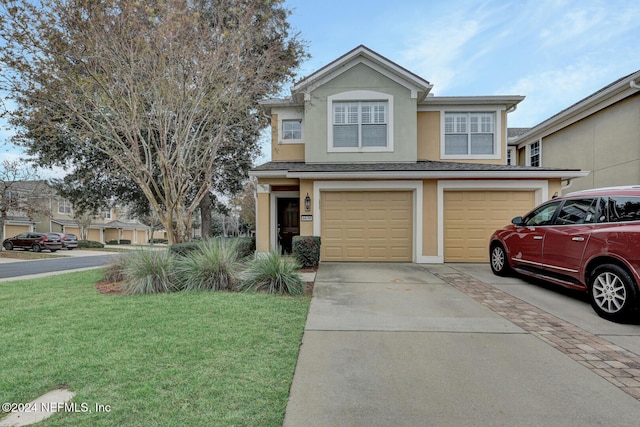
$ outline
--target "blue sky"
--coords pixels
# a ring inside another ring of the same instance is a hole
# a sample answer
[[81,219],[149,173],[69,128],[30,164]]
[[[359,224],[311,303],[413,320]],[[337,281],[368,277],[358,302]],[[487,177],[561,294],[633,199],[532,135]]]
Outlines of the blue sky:
[[531,127],[614,81],[640,69],[640,2],[636,0],[531,0],[496,1],[446,0],[340,0],[287,0],[286,4],[293,12],[289,20],[307,42],[311,57],[301,68],[301,77],[309,74],[361,44],[417,74],[434,84],[433,94],[440,96],[521,95],[527,96],[515,112],[509,115],[508,127]]
[[[311,57],[301,67],[299,77],[308,75],[359,45],[364,45],[435,84],[432,92],[439,96],[522,95],[527,97],[508,118],[509,127],[531,127],[614,81],[640,69],[640,3],[636,0],[512,0],[454,0],[286,0],[286,6],[291,9],[290,23],[307,43]],[[0,160],[17,156],[18,150],[5,143],[11,129],[0,132]],[[269,160],[266,141],[259,162]]]

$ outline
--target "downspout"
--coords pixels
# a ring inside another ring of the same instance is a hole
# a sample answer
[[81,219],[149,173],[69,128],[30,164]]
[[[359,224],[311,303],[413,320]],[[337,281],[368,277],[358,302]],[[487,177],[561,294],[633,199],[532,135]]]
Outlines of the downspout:
[[571,178],[567,180],[567,184],[561,187],[561,190],[564,195],[565,190],[571,187],[573,183],[573,178],[572,180]]

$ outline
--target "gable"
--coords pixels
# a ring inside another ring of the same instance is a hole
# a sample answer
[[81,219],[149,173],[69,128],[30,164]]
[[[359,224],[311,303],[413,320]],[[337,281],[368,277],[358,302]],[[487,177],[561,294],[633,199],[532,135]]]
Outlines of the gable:
[[297,83],[292,89],[292,94],[294,98],[299,98],[301,94],[305,96],[304,100],[309,100],[308,94],[328,82],[356,67],[363,65],[394,82],[399,85],[405,87],[410,93],[410,98],[423,99],[427,96],[432,87],[428,81],[414,74],[384,57],[361,45]]

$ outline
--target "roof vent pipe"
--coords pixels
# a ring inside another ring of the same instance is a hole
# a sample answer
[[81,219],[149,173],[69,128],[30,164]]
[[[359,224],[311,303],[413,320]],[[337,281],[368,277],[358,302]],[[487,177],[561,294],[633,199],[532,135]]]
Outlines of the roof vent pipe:
[[639,84],[634,81],[636,80],[631,80],[630,83],[630,87],[637,90],[640,90],[640,85],[637,85]]

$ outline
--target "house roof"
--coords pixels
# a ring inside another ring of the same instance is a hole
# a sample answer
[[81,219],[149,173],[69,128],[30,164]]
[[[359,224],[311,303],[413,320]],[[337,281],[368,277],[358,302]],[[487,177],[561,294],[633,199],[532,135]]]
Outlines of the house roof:
[[524,134],[530,130],[532,128],[508,128],[507,131],[507,136],[508,140],[512,140]]
[[[94,223],[92,222],[89,228],[112,228],[135,229],[149,229],[149,227],[143,224],[139,223],[127,223],[115,220],[107,223]],[[79,226],[77,221],[69,219],[52,219],[52,222],[62,225],[67,226]]]
[[291,89],[292,95],[295,99],[300,94],[308,95],[314,89],[354,66],[363,63],[385,75],[395,81],[411,90],[413,98],[421,99],[427,96],[433,86],[430,82],[368,48],[364,45],[360,45],[296,83]]
[[587,117],[611,105],[637,93],[640,89],[640,69],[613,82],[556,114],[548,119],[529,129],[529,131],[518,136],[514,141],[520,144],[525,144],[533,140],[544,137]]
[[411,178],[536,178],[544,179],[551,178],[571,179],[588,175],[588,171],[582,171],[575,169],[543,168],[539,167],[489,164],[435,161],[420,161],[416,162],[366,163],[333,163],[327,164],[296,162],[269,162],[252,169],[250,175],[262,178],[338,178],[347,179],[352,178],[388,179]]

